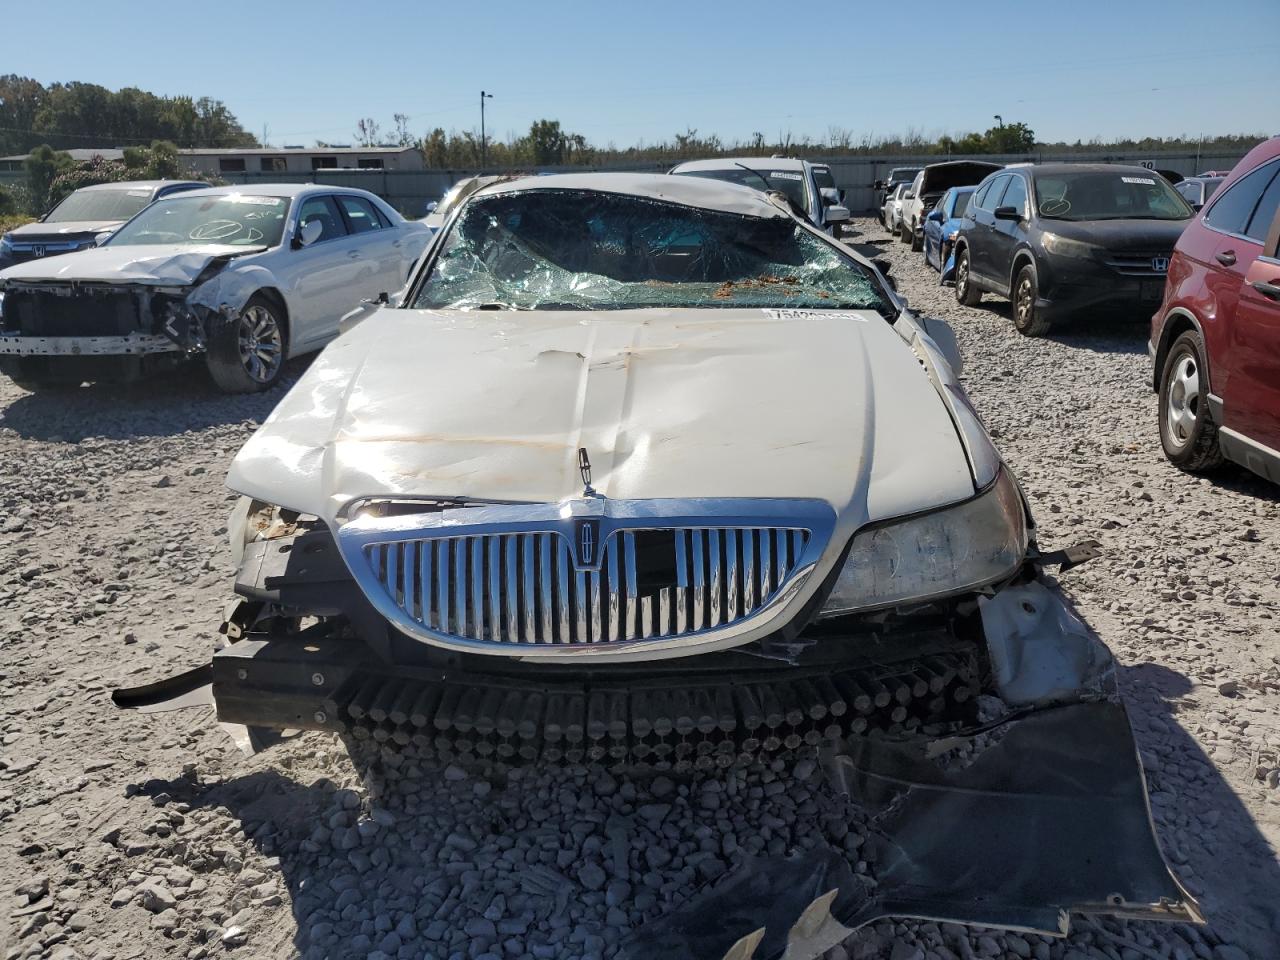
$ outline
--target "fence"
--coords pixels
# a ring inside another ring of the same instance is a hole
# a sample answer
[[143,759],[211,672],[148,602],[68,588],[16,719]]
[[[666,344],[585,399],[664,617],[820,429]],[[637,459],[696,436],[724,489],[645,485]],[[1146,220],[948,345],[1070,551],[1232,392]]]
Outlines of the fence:
[[[1126,163],[1191,175],[1210,169],[1230,170],[1244,153],[1216,153],[1135,151],[1103,153],[1041,153],[947,157],[938,154],[876,157],[852,156],[808,158],[829,165],[838,188],[844,190],[847,205],[857,213],[871,210],[875,201],[874,181],[886,177],[892,167],[917,167],[950,159],[983,160],[1000,163],[1060,161]],[[350,169],[323,169],[305,173],[226,173],[219,175],[230,184],[258,184],[278,182],[310,182],[367,189],[383,198],[408,217],[423,217],[427,202],[438,199],[454,182],[482,171],[470,169],[410,171]],[[662,172],[674,165],[674,161],[607,167],[538,167],[535,172],[583,172],[589,170]],[[0,185],[25,182],[25,172],[0,170]]]

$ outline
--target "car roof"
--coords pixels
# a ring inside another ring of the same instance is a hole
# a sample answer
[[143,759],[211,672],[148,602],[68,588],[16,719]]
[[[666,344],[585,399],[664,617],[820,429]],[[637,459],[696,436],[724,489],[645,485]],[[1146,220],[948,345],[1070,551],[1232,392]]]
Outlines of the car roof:
[[1154,176],[1159,175],[1157,171],[1132,164],[1092,163],[1081,163],[1059,162],[1032,165],[1028,167],[1018,168],[1027,170],[1038,176],[1042,174],[1083,173],[1102,173],[1113,172],[1137,173],[1147,176]]
[[182,180],[138,180],[136,181],[121,181],[90,185],[80,188],[80,190],[89,191],[142,189],[154,190],[163,187],[191,184],[196,184],[203,188],[209,186],[202,181]]
[[506,180],[483,187],[472,198],[531,191],[585,191],[623,194],[699,208],[765,218],[792,216],[789,212],[774,204],[765,193],[755,188],[708,178],[642,173],[565,173]]
[[183,192],[182,197],[219,196],[241,195],[246,196],[264,196],[282,198],[296,198],[319,194],[329,194],[342,193],[363,196],[374,196],[367,191],[353,188],[323,184],[301,183],[268,183],[268,184],[234,185],[207,188]]
[[724,170],[744,166],[750,169],[800,171],[804,170],[806,161],[797,158],[781,157],[739,157],[737,158],[718,158],[684,162],[673,168],[672,172]]

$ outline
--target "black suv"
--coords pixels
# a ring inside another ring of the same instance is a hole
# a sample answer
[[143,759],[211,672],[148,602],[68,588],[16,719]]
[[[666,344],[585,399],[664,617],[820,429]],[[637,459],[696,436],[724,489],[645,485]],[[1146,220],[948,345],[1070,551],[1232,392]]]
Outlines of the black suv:
[[1023,335],[1044,335],[1060,317],[1087,309],[1118,312],[1156,309],[1162,301],[1165,276],[1174,245],[1194,212],[1158,173],[1136,166],[1061,163],[1003,168],[982,180],[969,205],[956,240],[956,298],[964,305],[975,305],[984,291],[1013,300],[1013,323]]

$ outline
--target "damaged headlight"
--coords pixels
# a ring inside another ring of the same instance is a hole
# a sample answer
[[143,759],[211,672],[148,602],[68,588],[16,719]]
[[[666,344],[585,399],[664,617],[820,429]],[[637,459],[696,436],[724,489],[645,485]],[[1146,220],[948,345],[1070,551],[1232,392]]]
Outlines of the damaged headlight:
[[1049,253],[1054,255],[1084,259],[1093,259],[1096,254],[1101,252],[1102,248],[1083,242],[1062,236],[1047,231],[1041,234],[1041,239],[1044,249]]
[[944,509],[871,527],[855,535],[849,554],[820,616],[826,617],[955,594],[996,582],[1014,573],[1025,557],[1028,539],[1026,516],[1016,484],[1003,467],[994,482],[975,498]]

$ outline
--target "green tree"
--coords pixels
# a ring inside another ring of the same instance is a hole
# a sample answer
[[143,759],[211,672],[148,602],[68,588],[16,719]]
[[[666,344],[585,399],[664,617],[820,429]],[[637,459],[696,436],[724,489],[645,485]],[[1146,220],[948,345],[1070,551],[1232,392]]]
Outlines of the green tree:
[[69,154],[56,151],[46,143],[33,149],[25,162],[32,204],[37,212],[45,212],[50,204],[50,192],[54,181],[59,174],[73,167],[73,162]]
[[1036,142],[1033,130],[1024,123],[1016,122],[988,129],[984,136],[986,152],[1001,154],[1019,153],[1033,150]]

